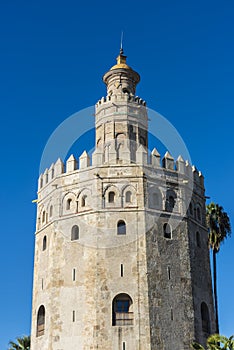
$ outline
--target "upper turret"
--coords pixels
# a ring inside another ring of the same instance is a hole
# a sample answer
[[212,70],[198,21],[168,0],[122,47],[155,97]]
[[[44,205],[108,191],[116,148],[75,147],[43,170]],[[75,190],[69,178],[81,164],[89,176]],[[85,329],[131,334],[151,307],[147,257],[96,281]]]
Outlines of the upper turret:
[[121,47],[120,52],[117,58],[117,64],[112,67],[109,71],[104,74],[103,79],[104,82],[107,86],[107,92],[108,96],[117,95],[123,93],[127,93],[130,97],[135,95],[136,86],[140,80],[140,77],[138,73],[134,71],[131,67],[126,64],[126,58],[128,57],[123,54],[123,50]]

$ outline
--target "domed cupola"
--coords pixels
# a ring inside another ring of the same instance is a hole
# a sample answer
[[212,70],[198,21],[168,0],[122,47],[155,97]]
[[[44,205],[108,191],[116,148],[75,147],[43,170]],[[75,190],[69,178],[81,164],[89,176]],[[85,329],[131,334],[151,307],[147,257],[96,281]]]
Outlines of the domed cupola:
[[115,95],[125,94],[129,94],[130,97],[135,95],[136,86],[140,80],[140,77],[138,73],[134,71],[131,67],[126,64],[126,60],[127,56],[124,55],[122,47],[120,53],[117,58],[117,64],[112,67],[108,72],[104,74],[103,79],[104,82],[107,86],[107,92],[108,96]]

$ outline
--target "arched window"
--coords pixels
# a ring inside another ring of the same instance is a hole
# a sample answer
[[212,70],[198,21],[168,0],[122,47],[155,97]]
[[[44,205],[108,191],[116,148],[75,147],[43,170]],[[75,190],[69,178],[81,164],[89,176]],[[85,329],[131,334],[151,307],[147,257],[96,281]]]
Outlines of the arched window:
[[171,227],[169,224],[165,223],[163,226],[164,237],[168,239],[171,239],[172,238],[172,234]]
[[71,204],[72,200],[70,197],[68,200],[67,198],[66,205],[66,210],[70,210],[71,208]]
[[53,206],[51,205],[49,210],[49,214],[51,218],[53,214]]
[[193,215],[193,206],[191,202],[190,201],[189,208],[190,215]]
[[194,217],[196,220],[197,217],[197,213],[195,205],[194,207]]
[[200,206],[197,206],[197,218],[200,222],[201,220],[201,211]]
[[140,144],[143,144],[141,145],[146,146],[146,139],[142,136],[140,136]]
[[87,197],[88,196],[84,195],[81,200],[81,207],[85,207],[86,205],[86,201]]
[[131,191],[127,191],[125,195],[125,199],[126,203],[131,203],[132,201],[132,195]]
[[117,226],[117,234],[120,235],[125,235],[126,233],[126,224],[123,220],[119,220],[121,221],[118,221]]
[[42,222],[45,223],[46,219],[46,214],[45,209],[42,214]]
[[199,247],[200,249],[201,245],[200,233],[197,231],[196,234],[196,243],[197,247]]
[[204,302],[202,302],[201,305],[201,314],[202,324],[202,328],[203,332],[208,333],[209,335],[210,331],[210,323],[209,310],[207,304]]
[[148,189],[149,193],[149,207],[153,209],[161,209],[162,203],[162,196],[160,190],[156,189],[152,187],[151,187]]
[[111,191],[110,191],[108,195],[108,202],[110,203],[114,203],[115,199],[115,192]]
[[172,190],[168,190],[166,196],[165,210],[171,212],[173,211],[175,205],[176,193]]
[[45,251],[47,247],[47,238],[45,235],[43,238],[43,248],[42,246],[43,251]]
[[159,197],[158,193],[153,193],[152,197],[152,201],[153,207],[158,207],[159,205]]
[[115,326],[126,326],[133,325],[133,312],[131,312],[132,300],[130,296],[126,294],[122,293],[121,293],[114,298],[112,304],[112,325]]
[[75,224],[72,228],[71,233],[71,241],[78,240],[79,238],[79,227],[76,225]]
[[39,308],[37,315],[37,321],[36,336],[38,337],[44,335],[45,329],[45,308],[42,304]]
[[130,93],[128,89],[127,88],[123,88],[122,90],[124,94],[125,93],[129,95]]

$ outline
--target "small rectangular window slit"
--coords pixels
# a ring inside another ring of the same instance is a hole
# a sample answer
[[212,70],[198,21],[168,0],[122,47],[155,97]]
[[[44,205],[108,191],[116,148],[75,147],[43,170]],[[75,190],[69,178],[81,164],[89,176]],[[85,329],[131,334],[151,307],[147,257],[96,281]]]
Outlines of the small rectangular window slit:
[[124,273],[123,265],[122,263],[120,268],[121,276],[122,278]]
[[171,278],[171,271],[170,267],[167,268],[168,276],[169,281]]
[[123,350],[126,350],[126,345],[124,341],[122,345],[123,345]]
[[41,287],[43,291],[44,286],[43,279],[41,281]]
[[171,307],[171,319],[173,322],[173,309]]
[[73,310],[72,315],[72,322],[75,322],[75,310]]
[[72,277],[73,281],[77,280],[76,279],[76,269],[74,267]]

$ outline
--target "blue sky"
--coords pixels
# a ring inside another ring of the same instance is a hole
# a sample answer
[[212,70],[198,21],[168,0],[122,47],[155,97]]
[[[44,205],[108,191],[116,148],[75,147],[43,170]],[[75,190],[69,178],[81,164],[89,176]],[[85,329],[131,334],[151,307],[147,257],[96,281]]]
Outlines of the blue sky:
[[[223,206],[230,216],[233,227],[233,181],[234,163],[232,158],[234,119],[234,4],[232,0],[212,1],[178,1],[168,0],[111,2],[107,1],[25,1],[2,1],[0,7],[0,36],[1,58],[0,70],[1,162],[1,187],[2,204],[0,260],[1,287],[0,348],[6,349],[9,340],[30,332],[30,319],[35,222],[35,205],[30,202],[36,197],[38,171],[42,152],[49,136],[62,121],[77,111],[92,105],[105,94],[105,87],[100,78],[114,63],[119,50],[120,34],[124,29],[124,47],[129,64],[142,75],[137,94],[147,101],[148,106],[165,116],[177,129],[188,147],[193,162],[205,176],[207,195]],[[218,257],[220,331],[228,336],[234,333],[233,320],[234,308],[233,293],[234,285],[232,261],[234,238],[230,238],[223,245]],[[82,149],[77,149],[78,156]]]

